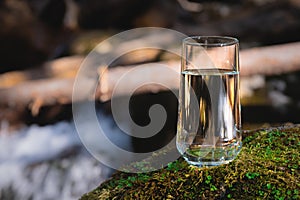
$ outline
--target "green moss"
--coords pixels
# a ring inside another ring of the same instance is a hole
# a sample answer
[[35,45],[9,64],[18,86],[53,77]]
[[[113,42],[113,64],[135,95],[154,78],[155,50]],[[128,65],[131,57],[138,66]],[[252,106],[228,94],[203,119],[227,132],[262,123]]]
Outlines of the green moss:
[[291,128],[286,127],[246,133],[242,150],[234,161],[226,165],[208,168],[201,168],[190,166],[181,158],[169,164],[165,168],[155,172],[134,174],[118,172],[110,179],[91,192],[84,195],[80,200],[119,199],[279,199],[300,199],[300,157],[299,153],[300,147],[300,129],[298,125]]

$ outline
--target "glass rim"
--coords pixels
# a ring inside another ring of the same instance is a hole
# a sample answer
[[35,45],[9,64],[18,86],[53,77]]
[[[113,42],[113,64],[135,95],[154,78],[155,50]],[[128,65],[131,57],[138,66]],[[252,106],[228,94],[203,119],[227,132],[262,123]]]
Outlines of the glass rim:
[[[191,36],[183,39],[183,43],[184,45],[197,46],[216,47],[220,47],[227,46],[236,45],[240,42],[239,41],[237,38],[228,36]],[[213,42],[208,42],[208,40],[210,40]],[[203,41],[199,41],[202,40],[203,38]],[[205,41],[207,42],[204,42]]]

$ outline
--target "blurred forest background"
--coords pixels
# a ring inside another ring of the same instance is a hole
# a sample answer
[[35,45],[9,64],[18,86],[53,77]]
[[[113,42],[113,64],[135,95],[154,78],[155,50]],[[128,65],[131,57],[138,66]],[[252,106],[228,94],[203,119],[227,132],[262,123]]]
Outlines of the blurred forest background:
[[[187,35],[226,35],[236,37],[240,40],[241,49],[287,43],[299,41],[300,20],[300,0],[247,0],[243,1],[233,0],[226,1],[220,0],[166,0],[162,1],[156,0],[151,1],[145,0],[104,0],[100,1],[90,0],[1,0],[0,5],[0,73],[18,70],[35,69],[41,69],[47,61],[52,61],[58,58],[77,55],[85,56],[100,42],[109,37],[122,31],[138,27],[164,27],[179,31]],[[26,109],[18,109],[19,117],[13,116],[15,113],[0,115],[0,119],[7,119],[11,117],[11,121],[26,120],[30,122],[48,123],[62,115],[61,120],[68,116],[64,113],[69,113],[64,107],[50,113],[47,109],[46,114],[38,115],[40,109],[31,110],[31,114],[26,113]],[[3,75],[1,81],[4,89],[22,82],[20,76],[11,73],[7,76]],[[41,79],[49,76],[50,72],[39,71],[24,73],[29,79]],[[145,59],[141,58],[138,62],[158,61],[157,54],[151,55],[143,51]],[[58,72],[64,76],[64,65],[74,65],[80,61],[78,62],[57,64]],[[0,106],[7,110],[8,101],[12,101],[10,97],[0,101]],[[120,61],[119,65],[136,64],[130,61],[125,63]],[[287,77],[283,77],[286,85],[291,82]],[[25,106],[30,107],[28,102],[24,102]],[[51,116],[44,119],[45,115]],[[294,81],[290,84],[298,84]],[[29,101],[35,101],[34,97]],[[4,91],[1,95],[6,96]],[[39,107],[43,107],[43,102]],[[262,80],[258,78],[254,80]]]
[[184,33],[188,35],[228,35],[238,37],[242,44],[242,48],[298,41],[300,25],[299,16],[300,3],[296,0],[246,0],[242,1],[234,0],[225,1],[219,0],[166,0],[162,1],[156,0],[151,1],[145,0],[105,0],[99,1],[89,0],[3,0],[0,3],[0,16],[1,24],[0,35],[1,55],[0,60],[1,72],[35,67],[48,60],[77,53],[74,43],[78,39],[92,30],[97,30],[99,38],[111,35],[131,28],[149,26],[170,28]]
[[[139,27],[163,27],[179,31],[187,35],[224,35],[238,37],[242,51],[256,47],[271,46],[266,50],[276,49],[276,45],[287,44],[290,51],[275,54],[283,60],[290,55],[295,55],[295,63],[291,66],[288,59],[285,65],[279,66],[279,73],[271,70],[263,73],[259,70],[255,73],[244,75],[242,79],[244,129],[288,123],[300,123],[300,93],[298,88],[300,83],[300,62],[298,58],[300,35],[300,0],[150,0],[0,0],[0,199],[75,199],[84,193],[94,188],[110,176],[112,171],[92,158],[86,151],[78,139],[72,119],[71,97],[73,81],[79,66],[86,55],[100,42],[122,31]],[[173,96],[166,92],[155,94],[142,94],[132,98],[132,114],[138,124],[146,125],[148,109],[153,103],[162,103],[171,117],[162,131],[173,135],[176,130],[177,103]],[[105,118],[108,130],[114,135],[116,143],[132,146],[138,152],[150,151],[161,146],[156,142],[169,140],[160,136],[150,141],[124,139],[111,121],[109,102],[98,102],[99,115]],[[178,59],[155,51],[142,51],[119,60],[114,64],[118,66]],[[54,93],[56,91],[65,87],[65,93]],[[274,65],[276,61],[268,60],[266,64]],[[153,147],[144,149],[150,143]],[[45,98],[49,94],[49,99]],[[39,97],[43,93],[43,97]]]
[[[53,76],[42,67],[49,61],[54,61],[58,58],[74,56],[85,56],[100,42],[109,37],[122,31],[138,27],[163,27],[173,29],[188,35],[224,35],[236,37],[240,40],[242,50],[247,48],[289,43],[299,41],[300,20],[300,0],[247,0],[243,1],[231,0],[227,1],[219,0],[166,0],[162,1],[156,0],[151,1],[143,0],[104,0],[100,1],[90,0],[83,1],[79,0],[1,0],[0,5],[0,73],[4,73],[1,77],[1,87],[6,89],[21,83],[27,79],[41,79]],[[45,123],[70,117],[70,102],[64,102],[65,106],[58,108],[60,104],[48,109],[43,113],[44,102],[38,102],[36,97],[31,97],[28,101],[24,101],[22,106],[12,100],[17,98],[7,96],[8,91],[0,93],[4,97],[0,105],[3,109],[8,111],[0,115],[0,119],[6,119],[11,122],[26,121],[30,123]],[[263,90],[256,90],[260,87],[278,89],[290,93],[294,97],[298,93],[289,89],[298,84],[298,76],[295,71],[292,78],[288,76],[278,77],[257,77],[251,81],[243,81],[248,84],[255,82],[259,85],[247,86],[261,94]],[[80,64],[80,60],[71,59],[64,62],[49,64],[55,65],[57,76],[70,78],[76,76],[76,70],[70,72],[64,68]],[[144,57],[127,61],[121,61],[118,65],[126,65],[163,60],[158,54],[143,51]],[[276,112],[268,117],[277,115],[278,119],[266,120],[266,116],[259,117],[259,123],[268,122],[285,122],[289,116],[291,123],[298,119],[294,113],[290,115],[286,113],[280,118]],[[270,102],[278,98],[277,106],[282,102],[288,102],[286,97],[273,92]],[[19,75],[12,73],[6,75],[5,72],[27,69],[43,69]],[[275,83],[270,80],[268,85],[262,86],[261,83],[268,79],[278,79],[282,79],[281,83]],[[257,107],[249,109],[245,107],[244,112],[253,112],[244,116],[255,116]],[[34,88],[27,87],[28,92],[34,93]],[[260,107],[259,110],[264,109],[271,112],[270,108]],[[263,102],[263,97],[254,101]],[[17,111],[18,115],[11,110]],[[12,108],[8,104],[13,104]],[[26,99],[22,96],[18,97]]]

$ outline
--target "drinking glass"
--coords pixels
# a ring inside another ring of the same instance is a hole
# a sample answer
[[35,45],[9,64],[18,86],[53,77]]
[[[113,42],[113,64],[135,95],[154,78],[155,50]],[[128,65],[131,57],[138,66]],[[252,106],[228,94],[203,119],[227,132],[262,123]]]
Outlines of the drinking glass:
[[189,37],[183,40],[180,87],[179,94],[179,106],[177,132],[177,139],[176,137],[177,148],[187,162],[193,165],[200,166],[213,166],[228,163],[234,159],[238,154],[242,146],[239,83],[239,43],[236,38],[219,36],[197,36],[193,37]]

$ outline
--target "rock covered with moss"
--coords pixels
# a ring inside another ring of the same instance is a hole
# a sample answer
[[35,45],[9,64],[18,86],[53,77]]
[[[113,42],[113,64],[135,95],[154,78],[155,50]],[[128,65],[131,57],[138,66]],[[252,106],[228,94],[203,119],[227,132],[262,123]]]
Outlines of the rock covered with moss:
[[81,200],[120,199],[279,199],[300,199],[300,126],[295,126],[292,128],[281,128],[259,131],[252,133],[245,137],[242,150],[237,158],[232,162],[228,164],[209,168],[201,168],[190,166],[181,158],[174,162],[170,163],[163,169],[149,173],[142,173],[134,174],[118,172],[109,180],[102,184],[94,190],[82,196]]

